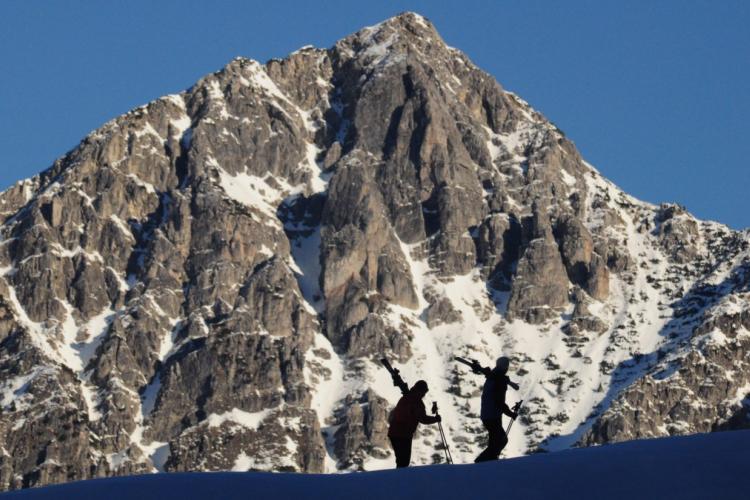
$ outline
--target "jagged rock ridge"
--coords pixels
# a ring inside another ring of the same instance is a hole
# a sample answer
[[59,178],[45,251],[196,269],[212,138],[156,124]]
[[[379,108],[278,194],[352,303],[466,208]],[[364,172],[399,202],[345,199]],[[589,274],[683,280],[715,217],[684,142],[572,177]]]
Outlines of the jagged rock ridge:
[[[408,12],[351,35],[328,49],[305,48],[264,65],[240,57],[181,93],[161,98],[103,125],[43,173],[0,194],[0,378],[2,385],[0,484],[6,489],[95,477],[162,470],[289,470],[314,472],[390,466],[385,419],[397,393],[375,361],[384,354],[398,361],[408,381],[426,377],[441,407],[456,459],[469,460],[482,435],[477,417],[479,380],[449,361],[457,353],[488,361],[502,351],[511,356],[529,403],[511,438],[509,453],[748,425],[749,234],[695,219],[675,205],[652,206],[627,196],[586,163],[561,131],[444,42],[426,18]],[[436,433],[425,428],[415,444],[415,462],[440,461]]]

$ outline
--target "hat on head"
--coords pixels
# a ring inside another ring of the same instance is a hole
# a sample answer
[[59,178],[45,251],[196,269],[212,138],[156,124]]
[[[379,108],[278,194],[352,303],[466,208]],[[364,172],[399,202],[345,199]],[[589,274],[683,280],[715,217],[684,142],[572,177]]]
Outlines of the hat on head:
[[508,369],[510,364],[510,360],[507,356],[502,356],[496,359],[496,368],[506,373]]
[[428,391],[428,387],[427,383],[423,380],[420,380],[416,382],[412,388],[412,391],[417,391],[427,393]]

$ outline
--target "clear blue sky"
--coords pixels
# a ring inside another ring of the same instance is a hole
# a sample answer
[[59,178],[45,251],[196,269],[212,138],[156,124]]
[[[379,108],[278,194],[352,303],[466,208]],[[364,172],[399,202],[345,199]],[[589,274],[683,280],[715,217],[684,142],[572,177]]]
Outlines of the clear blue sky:
[[507,88],[519,94],[559,126],[575,142],[587,160],[628,192],[650,202],[672,201],[684,204],[694,214],[740,228],[750,226],[750,89],[750,1],[540,1],[380,2],[332,1],[311,2],[261,1],[129,1],[125,2],[4,0],[0,5],[0,190],[45,168],[88,133],[110,119],[152,99],[187,88],[204,74],[217,70],[238,54],[262,61],[284,55],[306,44],[327,48],[343,36],[405,10],[417,11],[432,20],[447,43],[460,49]]

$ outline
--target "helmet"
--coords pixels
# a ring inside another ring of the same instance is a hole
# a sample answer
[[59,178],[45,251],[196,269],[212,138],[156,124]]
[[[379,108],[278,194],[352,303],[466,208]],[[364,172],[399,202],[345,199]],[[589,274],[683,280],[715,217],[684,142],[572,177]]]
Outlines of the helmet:
[[496,369],[497,369],[504,373],[507,373],[510,364],[510,360],[507,356],[502,356],[496,359]]

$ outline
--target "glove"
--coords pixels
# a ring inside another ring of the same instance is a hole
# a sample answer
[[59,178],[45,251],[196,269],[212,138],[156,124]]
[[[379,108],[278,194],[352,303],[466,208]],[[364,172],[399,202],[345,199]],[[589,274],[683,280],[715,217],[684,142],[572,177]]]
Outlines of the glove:
[[436,418],[436,423],[440,423],[442,421],[442,417],[439,415],[438,415],[434,418]]
[[514,420],[518,418],[519,414],[519,412],[518,411],[514,411],[513,413],[512,411],[512,419],[514,419]]

